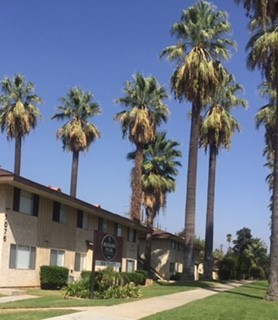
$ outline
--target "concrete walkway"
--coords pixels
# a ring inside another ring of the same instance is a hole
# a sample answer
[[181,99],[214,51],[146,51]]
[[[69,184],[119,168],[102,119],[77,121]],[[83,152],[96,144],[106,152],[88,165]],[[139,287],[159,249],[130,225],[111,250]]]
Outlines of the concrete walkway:
[[[159,297],[155,297],[117,305],[105,307],[80,307],[72,308],[74,307],[66,308],[80,312],[51,318],[53,320],[135,320],[167,310],[182,306],[193,301],[199,300],[242,285],[244,283],[238,282],[233,282],[225,285],[219,284],[213,288],[205,289],[201,288],[183,292],[163,296]],[[18,300],[19,296],[14,296],[12,297],[8,297],[0,298],[0,303],[5,301],[1,299],[9,298]],[[16,300],[8,300],[12,302]],[[26,299],[25,295],[23,299]]]

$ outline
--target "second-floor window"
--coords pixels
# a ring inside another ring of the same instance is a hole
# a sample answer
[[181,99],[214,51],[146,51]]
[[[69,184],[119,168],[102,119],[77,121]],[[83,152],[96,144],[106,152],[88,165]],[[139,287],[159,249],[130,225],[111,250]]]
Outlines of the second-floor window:
[[128,228],[127,231],[127,241],[132,242],[134,242],[134,244],[137,240],[137,234],[136,230]]
[[84,229],[88,229],[88,214],[85,212],[81,210],[78,210],[77,213],[77,227],[80,228]]
[[105,233],[106,231],[107,233],[108,228],[108,224],[107,220],[102,218],[98,218],[98,230]]
[[28,191],[17,188],[14,188],[13,209],[15,211],[21,212],[29,215],[38,216],[39,206],[39,196]]
[[54,201],[53,204],[53,221],[55,221],[61,223],[66,224],[67,220],[67,207],[64,205],[58,202]]
[[115,223],[114,226],[114,235],[119,237],[122,236],[122,229],[121,225],[120,225],[117,223]]

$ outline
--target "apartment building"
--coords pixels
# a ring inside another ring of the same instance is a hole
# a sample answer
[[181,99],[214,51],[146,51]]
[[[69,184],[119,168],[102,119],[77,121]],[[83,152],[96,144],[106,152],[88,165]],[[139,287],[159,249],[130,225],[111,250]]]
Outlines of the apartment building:
[[40,266],[45,265],[53,265],[64,266],[68,268],[71,279],[78,279],[82,270],[92,270],[93,258],[96,269],[107,266],[113,266],[116,270],[133,271],[137,269],[138,246],[139,242],[138,237],[140,232],[146,232],[145,228],[129,219],[78,199],[72,197],[64,193],[59,189],[42,185],[2,169],[0,169],[0,287],[27,287],[40,285]]
[[[162,278],[170,280],[170,276],[183,271],[184,253],[184,240],[183,238],[168,232],[158,229],[154,229],[152,236],[152,243],[151,262],[151,266]],[[140,243],[139,247],[140,257],[144,259],[145,253],[145,235],[143,232],[140,237]]]

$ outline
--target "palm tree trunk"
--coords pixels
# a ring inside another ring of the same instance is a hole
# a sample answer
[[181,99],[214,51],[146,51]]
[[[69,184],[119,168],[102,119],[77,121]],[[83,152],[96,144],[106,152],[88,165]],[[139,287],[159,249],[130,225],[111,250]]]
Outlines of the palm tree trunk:
[[[270,263],[268,283],[268,287],[266,297],[267,300],[272,301],[278,301],[278,240],[278,71],[276,67],[276,95],[275,99],[276,117],[275,137],[274,164],[274,175],[273,198],[272,209],[271,226],[270,249]],[[276,64],[277,67],[278,60]]]
[[143,152],[143,148],[141,145],[137,145],[136,153],[135,158],[135,165],[132,177],[131,188],[132,188],[131,203],[131,208],[130,213],[131,219],[138,223],[142,222],[141,221],[141,207],[142,197],[141,178],[142,174]]
[[149,276],[150,276],[151,270],[151,244],[152,240],[153,224],[153,216],[154,216],[151,208],[146,208],[147,224],[146,245],[145,243],[145,270],[148,271]]
[[215,145],[210,145],[209,166],[208,186],[207,197],[207,203],[206,222],[205,245],[204,273],[204,280],[212,280],[213,266],[213,238],[214,216],[214,211],[215,189],[216,168],[217,150]]
[[194,280],[194,249],[195,227],[195,220],[196,198],[197,167],[198,153],[198,144],[200,123],[199,106],[193,103],[192,109],[190,140],[188,160],[187,183],[186,197],[185,218],[185,247],[184,266],[183,277],[187,280]]
[[22,139],[21,137],[17,137],[15,140],[15,151],[14,168],[14,174],[19,175],[20,175],[21,159],[21,151]]
[[79,151],[73,151],[72,163],[71,178],[70,196],[75,197],[76,197],[77,185],[78,172],[79,156]]

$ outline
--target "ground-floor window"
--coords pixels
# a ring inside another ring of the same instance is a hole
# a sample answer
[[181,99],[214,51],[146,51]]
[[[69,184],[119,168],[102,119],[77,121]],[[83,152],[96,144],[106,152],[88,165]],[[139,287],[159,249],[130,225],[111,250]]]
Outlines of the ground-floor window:
[[174,262],[170,262],[169,267],[169,269],[170,273],[174,273],[175,271],[175,263]]
[[135,260],[129,259],[127,260],[126,271],[129,272],[134,272],[135,270]]
[[35,269],[36,253],[36,249],[35,247],[20,245],[11,244],[10,249],[10,255],[9,268],[14,269]]
[[65,251],[61,250],[51,249],[50,260],[50,265],[53,266],[64,266],[64,261]]
[[75,255],[75,261],[74,270],[77,271],[81,271],[86,270],[86,253],[80,253],[76,252]]

